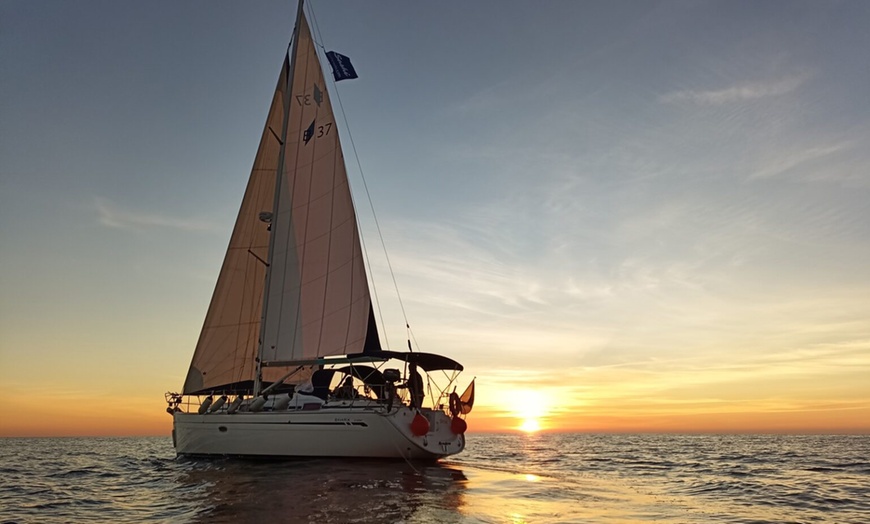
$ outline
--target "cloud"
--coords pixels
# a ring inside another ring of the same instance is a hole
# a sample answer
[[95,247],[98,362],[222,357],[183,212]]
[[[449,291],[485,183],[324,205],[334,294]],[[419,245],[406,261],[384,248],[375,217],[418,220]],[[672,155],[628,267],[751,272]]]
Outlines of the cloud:
[[791,170],[803,164],[817,160],[848,149],[852,144],[848,142],[841,142],[839,143],[811,148],[800,151],[795,151],[781,155],[776,159],[749,175],[749,179],[768,178],[776,176]]
[[172,217],[129,210],[120,210],[111,202],[102,198],[95,198],[95,205],[99,214],[99,222],[108,227],[123,229],[138,229],[161,228],[179,229],[185,231],[216,231],[215,224],[202,219]]
[[[852,391],[850,384],[862,383],[870,362],[866,354],[869,340],[857,339],[770,353],[738,352],[733,360],[724,360],[718,355],[686,355],[682,357],[630,362],[616,366],[575,366],[563,369],[564,383],[570,385],[564,396],[568,403],[592,408],[606,406],[610,409],[637,411],[639,404],[643,404],[642,412],[648,413],[655,411],[688,413],[691,404],[697,404],[703,412],[719,405],[723,411],[749,409],[778,410],[790,405],[799,405],[798,410],[810,409],[809,404],[856,400],[843,398],[842,391]],[[867,389],[859,403],[867,404]]]
[[763,82],[746,83],[716,90],[684,90],[676,91],[659,96],[661,102],[670,104],[689,103],[700,105],[720,105],[733,102],[752,100],[768,97],[784,95],[795,90],[803,84],[807,77],[804,75],[787,77],[778,80]]

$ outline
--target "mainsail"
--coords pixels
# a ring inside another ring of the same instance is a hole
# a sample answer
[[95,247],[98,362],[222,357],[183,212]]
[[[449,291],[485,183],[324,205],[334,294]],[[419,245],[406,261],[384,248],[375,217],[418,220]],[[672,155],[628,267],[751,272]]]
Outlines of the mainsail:
[[[240,211],[183,390],[184,394],[256,379],[256,357],[265,366],[263,379],[267,381],[282,376],[293,362],[318,357],[380,350],[354,210],[334,115],[316,48],[304,15],[298,24],[293,56],[285,59]],[[281,180],[276,179],[283,150],[283,166]]]

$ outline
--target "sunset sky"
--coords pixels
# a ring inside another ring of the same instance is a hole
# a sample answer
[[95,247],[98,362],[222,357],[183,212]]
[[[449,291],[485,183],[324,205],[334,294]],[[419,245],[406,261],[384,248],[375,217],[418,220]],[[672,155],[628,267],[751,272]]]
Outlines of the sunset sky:
[[[385,319],[381,342],[404,349],[405,332],[351,143],[352,136],[418,349],[452,356],[467,366],[460,388],[476,375],[478,398],[469,420],[470,431],[544,430],[614,432],[870,432],[870,3],[859,1],[616,2],[446,1],[314,1],[314,20],[328,48],[350,56],[361,78],[337,86],[351,132],[342,128],[350,177]],[[182,386],[252,163],[294,19],[295,1],[2,1],[0,8],[0,375],[4,396],[0,436],[170,434],[163,394]]]

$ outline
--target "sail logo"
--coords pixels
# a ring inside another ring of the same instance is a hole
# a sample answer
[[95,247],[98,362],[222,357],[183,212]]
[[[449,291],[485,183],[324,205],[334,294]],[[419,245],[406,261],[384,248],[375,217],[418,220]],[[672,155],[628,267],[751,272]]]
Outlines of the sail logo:
[[303,141],[306,146],[313,136],[314,132],[315,124],[316,119],[311,121],[311,123],[307,129],[303,133]]
[[311,100],[313,99],[319,109],[324,99],[325,92],[319,88],[319,86],[315,83],[313,86],[313,94],[306,93],[294,95],[299,106],[312,106]]
[[[329,135],[333,126],[333,122],[328,122],[316,127],[315,128],[316,118],[303,133],[303,139],[305,146],[313,138],[322,138]],[[314,135],[316,130],[316,136]]]
[[323,100],[323,93],[315,82],[314,85],[313,97],[319,108]]

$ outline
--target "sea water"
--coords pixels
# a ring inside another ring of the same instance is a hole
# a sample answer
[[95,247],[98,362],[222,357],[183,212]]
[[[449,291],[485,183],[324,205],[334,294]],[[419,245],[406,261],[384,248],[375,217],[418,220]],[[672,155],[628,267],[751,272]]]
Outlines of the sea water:
[[500,435],[471,434],[466,452],[438,463],[410,463],[402,461],[307,459],[276,462],[229,459],[196,460],[176,458],[169,438],[0,438],[0,522],[155,522],[452,523],[662,522],[667,523],[724,522],[770,523],[801,522],[870,523],[870,436],[778,436],[598,435],[574,434]]

